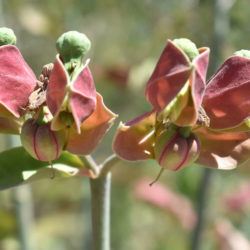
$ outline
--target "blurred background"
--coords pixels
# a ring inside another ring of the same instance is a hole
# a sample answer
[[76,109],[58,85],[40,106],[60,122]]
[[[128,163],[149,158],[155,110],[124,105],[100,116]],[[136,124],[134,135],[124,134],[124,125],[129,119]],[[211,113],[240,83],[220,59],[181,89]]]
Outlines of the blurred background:
[[[235,51],[241,49],[250,49],[250,28],[249,24],[250,10],[249,0],[132,0],[121,1],[111,0],[21,0],[0,0],[0,26],[7,26],[14,30],[18,39],[17,45],[33,70],[39,75],[43,65],[54,61],[56,53],[55,41],[64,31],[75,30],[85,33],[92,42],[92,49],[88,55],[91,59],[90,65],[98,91],[103,94],[106,105],[119,115],[116,123],[94,153],[95,158],[99,163],[112,153],[111,146],[112,137],[119,122],[131,119],[150,108],[144,97],[144,88],[156,62],[168,39],[185,37],[194,41],[198,47],[207,46],[211,47],[210,76],[214,68],[221,63]],[[250,250],[250,169],[244,168],[228,171],[213,170],[204,174],[204,169],[191,166],[177,173],[166,171],[158,182],[152,187],[148,185],[158,174],[159,168],[153,161],[138,163],[121,162],[113,169],[111,229],[113,250],[183,250],[187,249],[212,250]],[[90,196],[88,179],[72,178],[39,181],[32,184],[0,192],[0,250],[91,250]],[[1,136],[0,146],[2,151],[10,146],[10,140],[5,136]],[[197,225],[198,218],[203,213],[204,219]]]

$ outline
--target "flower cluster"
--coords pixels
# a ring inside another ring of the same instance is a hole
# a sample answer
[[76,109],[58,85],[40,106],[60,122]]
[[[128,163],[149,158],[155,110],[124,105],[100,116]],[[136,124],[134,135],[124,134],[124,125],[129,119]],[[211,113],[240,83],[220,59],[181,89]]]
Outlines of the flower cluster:
[[[168,41],[147,84],[145,94],[147,100],[152,106],[152,110],[118,127],[113,144],[113,148],[116,154],[124,159],[132,161],[150,159],[155,159],[163,169],[178,170],[195,162],[201,165],[223,169],[231,169],[249,160],[250,142],[249,134],[250,128],[250,60],[249,51],[239,51],[225,61],[208,82],[206,78],[210,51],[208,47],[198,48],[190,40],[182,38]],[[90,154],[113,123],[116,115],[105,106],[101,95],[96,92],[94,81],[89,66],[89,59],[84,59],[91,46],[89,39],[83,34],[73,31],[68,32],[59,37],[56,44],[58,52],[54,62],[44,66],[41,75],[37,78],[22,56],[15,44],[17,39],[11,29],[0,28],[0,132],[7,133],[20,134],[22,145],[33,157],[41,161],[51,162],[59,157],[64,150],[80,155]]]
[[250,62],[248,51],[239,51],[225,61],[207,83],[206,76],[209,59],[209,48],[197,48],[195,44],[187,39],[176,39],[168,41],[147,84],[145,94],[148,101],[152,106],[152,110],[126,123],[121,123],[116,134],[113,145],[114,150],[121,158],[132,161],[150,159],[155,159],[163,169],[178,170],[194,162],[204,166],[222,169],[232,169],[248,160],[250,148],[249,126],[250,104],[249,98],[250,94]]
[[117,116],[106,107],[100,94],[96,92],[95,86],[91,72],[88,66],[89,60],[83,60],[90,47],[90,40],[83,34],[73,31],[65,33],[58,39],[57,44],[58,55],[56,57],[55,62],[44,66],[41,74],[38,79],[25,61],[17,47],[15,45],[16,39],[12,30],[5,28],[0,28],[0,35],[0,132],[7,133],[20,134],[22,145],[33,157],[41,161],[46,161],[50,162],[58,158],[64,149],[75,154],[84,155],[89,154],[96,146],[110,127]]

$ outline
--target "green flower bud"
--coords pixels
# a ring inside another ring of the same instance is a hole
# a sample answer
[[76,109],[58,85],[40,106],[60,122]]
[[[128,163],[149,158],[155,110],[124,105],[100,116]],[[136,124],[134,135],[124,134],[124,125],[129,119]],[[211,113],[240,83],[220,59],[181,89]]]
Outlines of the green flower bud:
[[40,125],[37,121],[33,119],[28,119],[24,124],[22,128],[20,138],[21,136],[21,141],[23,146],[30,155],[34,158],[41,161],[50,162],[56,159],[61,155],[65,142],[65,135],[64,131],[52,131],[50,127],[50,123]]
[[234,54],[234,55],[243,57],[248,58],[250,58],[250,50],[246,50],[242,49],[243,50],[236,51]]
[[155,157],[159,164],[162,168],[176,171],[185,167],[193,163],[197,158],[199,154],[200,148],[199,142],[195,135],[190,132],[187,128],[182,131],[187,136],[187,132],[189,132],[189,136],[185,138],[180,132],[180,128],[176,127],[176,129],[166,129],[161,132],[161,134],[156,137],[155,141],[155,145],[154,149]]
[[174,39],[173,42],[176,46],[180,48],[188,57],[190,60],[191,61],[200,54],[196,46],[191,40],[185,38],[181,38],[179,39]]
[[15,45],[16,43],[16,37],[12,29],[7,28],[5,27],[1,27],[0,30],[0,46],[5,45]]
[[66,69],[70,72],[75,68],[80,66],[82,63],[83,58],[89,50],[91,46],[91,42],[85,34],[77,32],[78,31],[70,31],[61,35],[58,39],[56,43],[56,47],[61,58],[62,59]]

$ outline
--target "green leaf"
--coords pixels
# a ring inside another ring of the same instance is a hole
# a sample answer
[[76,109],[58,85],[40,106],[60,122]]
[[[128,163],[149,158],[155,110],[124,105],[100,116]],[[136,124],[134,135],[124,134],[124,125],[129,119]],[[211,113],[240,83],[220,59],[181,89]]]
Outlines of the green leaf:
[[49,162],[45,162],[39,161],[33,158],[27,153],[23,147],[17,147],[1,152],[0,155],[0,190],[4,189],[35,180],[46,178],[63,177],[68,177],[78,175],[82,175],[82,173],[86,172],[87,168],[78,156],[71,154],[67,152],[63,152],[59,159],[53,161],[53,169]]

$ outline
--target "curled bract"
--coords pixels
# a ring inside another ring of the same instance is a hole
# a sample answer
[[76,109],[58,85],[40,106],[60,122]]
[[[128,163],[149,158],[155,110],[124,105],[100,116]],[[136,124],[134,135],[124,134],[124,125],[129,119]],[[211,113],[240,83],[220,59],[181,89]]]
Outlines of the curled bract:
[[66,148],[69,152],[81,155],[86,155],[91,153],[96,147],[106,133],[112,125],[117,115],[107,108],[103,102],[102,96],[97,92],[97,102],[96,107],[92,114],[82,123],[80,129],[82,133],[79,134],[75,125],[69,128],[68,134],[68,138]]
[[67,125],[60,118],[60,112],[66,112],[71,113],[79,134],[80,130],[81,123],[89,117],[93,112],[95,108],[96,104],[96,92],[92,75],[87,65],[82,68],[76,78],[71,81],[65,68],[58,55],[57,57],[54,66],[50,76],[50,80],[47,89],[47,105],[54,117],[52,124],[52,129],[57,130],[61,129]]
[[249,99],[250,93],[250,58],[245,57],[237,55],[233,55],[225,61],[209,81],[207,85],[205,94],[203,100],[203,106],[205,110],[211,121],[210,126],[213,129],[219,130],[220,129],[227,129],[236,127],[240,125],[249,118],[250,114],[250,103]]
[[[151,76],[147,84],[145,93],[147,100],[151,103],[153,107],[160,115],[158,118],[163,119],[169,119],[178,126],[191,126],[195,124],[198,118],[198,111],[201,104],[203,95],[204,95],[206,83],[206,74],[208,66],[209,54],[210,50],[207,47],[196,49],[198,51],[192,51],[192,50],[195,45],[191,42],[184,41],[184,44],[181,48],[179,40],[177,44],[173,41],[169,40],[161,55]],[[189,47],[191,47],[191,56]]]
[[[47,89],[47,104],[54,117],[52,124],[52,130],[58,130],[68,126],[61,117],[61,113],[68,113],[72,115],[72,120],[76,126],[78,133],[81,133],[81,123],[85,120],[92,114],[96,107],[96,91],[94,81],[90,70],[88,66],[89,60],[83,63],[83,57],[90,46],[88,43],[84,34],[77,33],[77,39],[75,37],[75,32],[71,33],[67,32],[58,39],[58,44],[59,50],[62,54],[57,55],[52,72],[51,72]],[[69,60],[74,60],[77,58],[77,64]],[[71,69],[66,65],[70,61]],[[85,41],[81,47],[81,40]],[[80,42],[76,40],[80,39]]]
[[28,102],[29,97],[36,85],[36,78],[32,71],[28,65],[25,61],[20,52],[16,46],[14,46],[16,39],[14,32],[10,29],[6,28],[0,28],[0,96],[0,132],[5,133],[9,133],[18,134],[20,131],[22,123],[22,119],[20,118],[25,112]]
[[0,47],[0,103],[0,116],[5,117],[9,117],[13,116],[18,118],[24,113],[25,109],[28,104],[28,100],[29,96],[35,88],[36,84],[36,78],[33,72],[29,66],[28,66],[17,47],[10,45],[4,45]]

